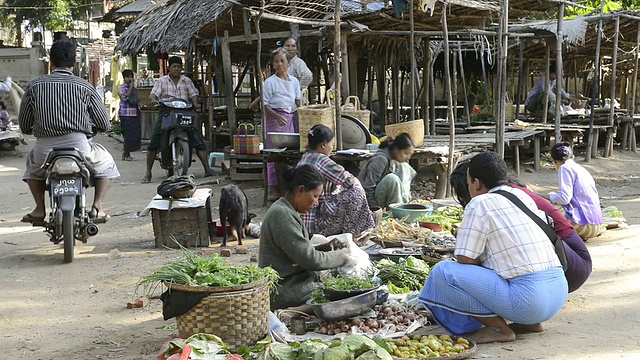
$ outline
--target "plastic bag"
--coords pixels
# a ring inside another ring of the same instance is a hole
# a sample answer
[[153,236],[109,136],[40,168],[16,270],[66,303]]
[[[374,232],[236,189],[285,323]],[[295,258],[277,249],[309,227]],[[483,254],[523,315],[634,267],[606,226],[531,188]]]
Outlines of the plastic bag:
[[314,234],[310,241],[311,245],[315,246],[323,244],[335,239],[347,244],[350,252],[349,257],[349,262],[345,265],[337,269],[338,272],[341,276],[362,279],[370,278],[373,269],[373,265],[369,258],[369,255],[363,250],[358,247],[353,240],[353,236],[349,233],[334,235],[327,238],[319,234]]

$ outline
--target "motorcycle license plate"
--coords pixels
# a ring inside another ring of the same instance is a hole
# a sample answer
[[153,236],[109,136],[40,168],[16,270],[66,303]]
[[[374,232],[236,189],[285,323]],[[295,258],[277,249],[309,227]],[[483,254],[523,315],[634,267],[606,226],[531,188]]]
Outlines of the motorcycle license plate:
[[189,126],[193,125],[193,118],[189,116],[184,116],[179,119],[180,126]]
[[68,179],[51,179],[50,184],[51,194],[55,197],[63,196],[68,195],[81,195],[83,192],[82,179],[72,178]]

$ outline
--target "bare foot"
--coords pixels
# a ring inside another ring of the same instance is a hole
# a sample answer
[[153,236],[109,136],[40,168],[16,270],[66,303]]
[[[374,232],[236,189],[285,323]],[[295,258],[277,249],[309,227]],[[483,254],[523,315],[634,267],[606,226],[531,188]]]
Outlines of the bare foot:
[[473,339],[477,344],[491,343],[496,342],[510,342],[516,340],[516,334],[508,328],[504,329],[497,328],[493,327],[484,327],[479,330],[475,332],[462,335],[462,337],[469,338]]
[[521,334],[534,333],[543,332],[545,329],[542,323],[532,324],[524,324],[512,323],[508,325],[512,330],[513,332],[517,334]]

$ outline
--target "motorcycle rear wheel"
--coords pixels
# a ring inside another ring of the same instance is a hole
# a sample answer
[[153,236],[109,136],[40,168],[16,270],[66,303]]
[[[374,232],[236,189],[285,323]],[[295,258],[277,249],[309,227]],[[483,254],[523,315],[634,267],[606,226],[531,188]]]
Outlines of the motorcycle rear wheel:
[[189,143],[181,139],[176,139],[174,143],[175,149],[176,157],[173,161],[173,175],[187,175],[190,164],[190,150]]
[[74,235],[75,231],[74,226],[74,217],[73,212],[69,210],[70,211],[63,211],[63,237],[64,245],[64,262],[69,263],[73,261],[74,257],[75,236]]

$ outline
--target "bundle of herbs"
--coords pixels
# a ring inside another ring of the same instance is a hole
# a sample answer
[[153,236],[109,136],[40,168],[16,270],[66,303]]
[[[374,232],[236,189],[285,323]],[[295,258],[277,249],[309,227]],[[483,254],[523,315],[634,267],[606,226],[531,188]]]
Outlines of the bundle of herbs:
[[243,285],[265,279],[268,281],[272,290],[279,279],[278,273],[271,267],[260,268],[254,265],[239,266],[229,267],[226,261],[217,254],[213,254],[208,258],[202,257],[181,246],[182,259],[168,263],[157,269],[153,274],[142,277],[136,285],[136,293],[142,287],[146,295],[153,292],[157,286],[164,282],[172,284],[184,285],[196,287],[223,287]]
[[378,261],[375,266],[380,270],[378,276],[388,287],[390,293],[395,294],[419,290],[423,287],[429,275],[430,269],[427,263],[421,260],[411,256],[406,259],[403,258],[399,259],[398,263],[385,259]]
[[372,272],[371,276],[365,279],[349,278],[338,276],[325,279],[320,287],[315,290],[312,296],[314,303],[318,304],[338,300],[363,293],[366,291],[379,287],[380,284],[372,279],[373,275]]

